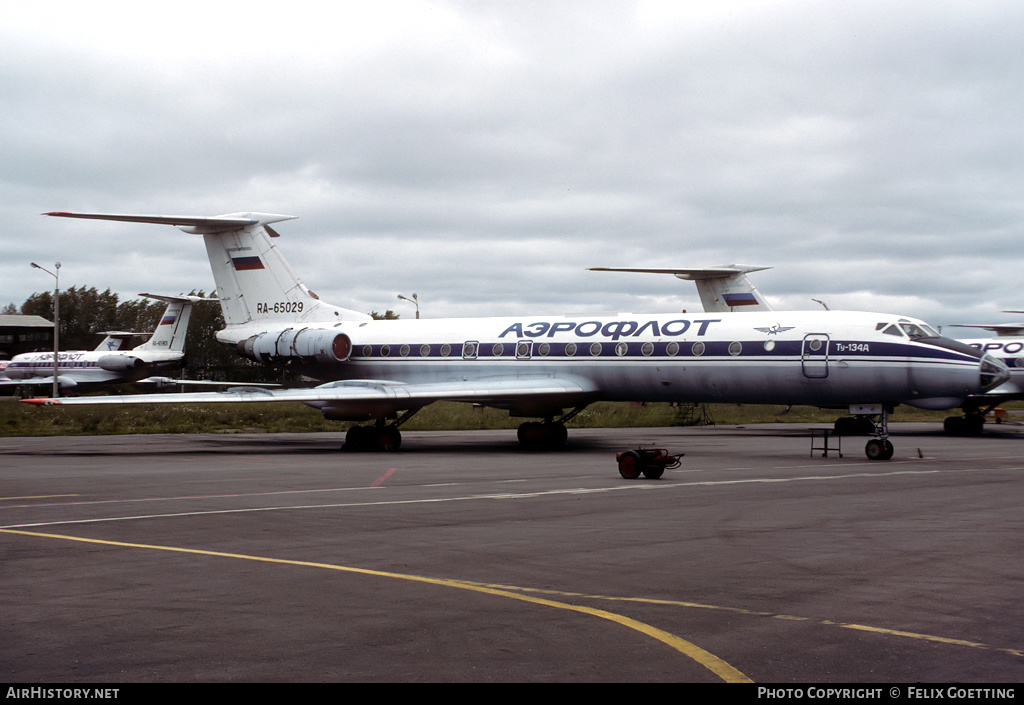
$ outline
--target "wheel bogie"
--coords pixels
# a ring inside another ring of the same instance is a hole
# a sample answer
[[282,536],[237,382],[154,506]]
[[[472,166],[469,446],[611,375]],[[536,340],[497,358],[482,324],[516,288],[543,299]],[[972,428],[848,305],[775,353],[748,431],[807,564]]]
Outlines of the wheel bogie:
[[567,430],[564,424],[559,422],[540,422],[532,421],[521,424],[517,431],[517,436],[520,443],[526,450],[551,450],[563,447],[567,440]]
[[401,445],[401,433],[395,426],[354,426],[348,430],[343,450],[365,452],[390,452],[397,451]]
[[977,436],[983,433],[985,420],[983,414],[979,413],[969,413],[962,416],[953,416],[947,417],[944,421],[943,427],[945,435],[964,436]]

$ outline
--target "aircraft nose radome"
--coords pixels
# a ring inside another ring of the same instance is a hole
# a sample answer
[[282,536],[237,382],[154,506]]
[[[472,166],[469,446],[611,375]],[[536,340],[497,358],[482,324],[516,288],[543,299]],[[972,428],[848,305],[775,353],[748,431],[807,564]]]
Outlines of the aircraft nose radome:
[[1010,370],[1004,363],[987,352],[980,359],[979,368],[981,391],[986,392],[999,386],[1009,381],[1010,377]]

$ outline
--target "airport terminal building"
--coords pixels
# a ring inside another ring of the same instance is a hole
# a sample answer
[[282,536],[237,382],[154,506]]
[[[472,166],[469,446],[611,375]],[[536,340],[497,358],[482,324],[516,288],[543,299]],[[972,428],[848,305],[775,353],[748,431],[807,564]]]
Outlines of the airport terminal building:
[[39,316],[32,315],[4,314],[0,316],[0,360],[8,360],[18,354],[39,351],[53,351],[53,323]]

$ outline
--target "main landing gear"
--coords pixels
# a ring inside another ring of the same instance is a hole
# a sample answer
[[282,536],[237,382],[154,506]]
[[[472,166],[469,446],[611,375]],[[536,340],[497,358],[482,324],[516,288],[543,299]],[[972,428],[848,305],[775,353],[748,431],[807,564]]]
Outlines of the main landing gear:
[[355,426],[350,428],[346,434],[343,450],[350,451],[371,451],[386,452],[397,451],[401,445],[401,434],[394,425],[376,425],[374,426]]
[[944,421],[944,431],[945,435],[964,436],[980,436],[983,432],[986,415],[996,408],[995,403],[987,408],[983,409],[977,406],[964,406],[964,416],[948,416]]
[[406,412],[391,424],[386,424],[384,419],[380,419],[372,426],[354,426],[349,429],[342,449],[346,451],[373,452],[391,452],[396,451],[400,448],[402,440],[398,427],[420,409],[415,409]]
[[565,423],[582,411],[585,407],[581,406],[576,408],[556,421],[549,417],[544,422],[532,421],[526,422],[520,425],[517,432],[518,439],[522,447],[527,450],[552,450],[564,447],[567,440],[567,431]]
[[567,429],[563,422],[548,421],[542,422],[526,422],[520,425],[517,432],[518,439],[522,447],[529,450],[550,450],[563,447],[567,440]]
[[888,439],[888,415],[891,409],[886,405],[882,405],[879,417],[879,421],[874,430],[877,438],[868,441],[865,448],[866,456],[871,460],[888,460],[892,458],[894,453],[894,448],[892,444]]

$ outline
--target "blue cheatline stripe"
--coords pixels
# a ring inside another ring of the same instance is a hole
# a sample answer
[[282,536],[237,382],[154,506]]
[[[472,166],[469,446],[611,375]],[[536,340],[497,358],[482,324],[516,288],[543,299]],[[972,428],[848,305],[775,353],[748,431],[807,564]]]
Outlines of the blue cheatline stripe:
[[[876,362],[954,362],[976,364],[978,359],[943,348],[880,342],[832,341],[844,345],[865,345],[870,351],[852,350],[839,353],[803,352],[803,341],[766,341],[762,339],[751,341],[620,341],[583,339],[575,342],[554,342],[524,341],[474,344],[477,353],[467,359],[516,359],[517,345],[522,342],[533,342],[532,351],[520,359],[649,359],[663,361],[667,359],[740,359],[744,360],[834,362],[841,359]],[[351,359],[409,360],[424,359],[463,359],[464,344],[435,344],[377,344],[357,346]],[[740,343],[740,352],[734,355],[729,352],[734,343]],[[770,351],[765,349],[765,342],[776,343]],[[624,355],[617,352],[622,343],[626,345]],[[645,345],[650,343],[649,354],[644,354]],[[568,352],[575,345],[574,353]]]

